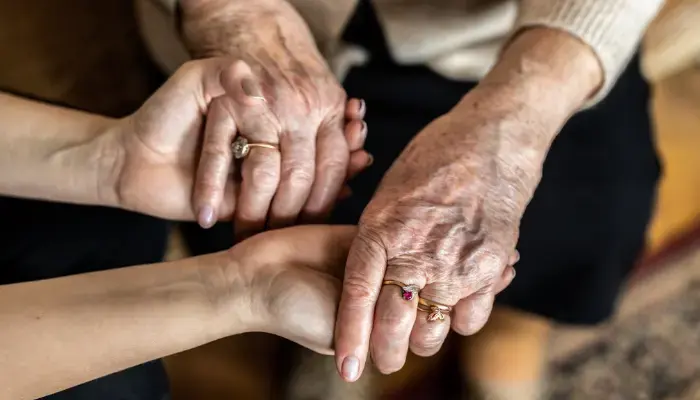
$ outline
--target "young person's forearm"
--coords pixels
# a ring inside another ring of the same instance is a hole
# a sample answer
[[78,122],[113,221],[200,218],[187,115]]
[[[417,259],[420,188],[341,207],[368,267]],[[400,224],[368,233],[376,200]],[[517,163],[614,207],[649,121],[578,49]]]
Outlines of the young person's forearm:
[[107,205],[112,206],[117,203],[113,191],[104,190],[111,185],[104,183],[114,178],[115,166],[121,156],[119,149],[106,133],[116,125],[113,119],[28,100],[0,92],[0,188],[0,194],[4,195],[85,204]]
[[41,397],[126,368],[192,348],[216,339],[245,330],[248,320],[245,313],[251,310],[239,276],[228,276],[226,252],[208,256],[167,263],[119,269],[34,282],[0,286],[0,398],[8,399]]

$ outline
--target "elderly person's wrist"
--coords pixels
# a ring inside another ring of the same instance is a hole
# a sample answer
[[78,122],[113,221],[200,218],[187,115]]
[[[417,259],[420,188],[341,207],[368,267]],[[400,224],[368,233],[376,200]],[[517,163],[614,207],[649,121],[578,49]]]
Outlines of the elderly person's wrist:
[[[567,33],[547,28],[535,28],[522,31],[505,49],[499,61],[477,87],[464,97],[454,110],[459,114],[468,115],[475,112],[488,118],[496,118],[514,126],[499,131],[507,142],[513,144],[512,151],[531,149],[533,165],[540,167],[553,140],[565,122],[591,98],[601,86],[603,81],[603,71],[596,55],[587,45]],[[503,151],[510,151],[507,145]]]
[[[281,62],[286,58],[301,59],[305,65],[318,64],[320,69],[325,69],[326,65],[305,22],[291,5],[283,0],[238,1],[230,0],[185,0],[180,3],[181,15],[180,29],[184,41],[193,58],[201,58],[219,56],[234,56],[248,61],[247,57],[252,57],[256,60],[273,57]],[[275,52],[280,46],[289,49],[286,53]]]
[[585,43],[565,32],[548,28],[532,28],[521,31],[505,48],[499,61],[481,83],[480,86],[513,97],[516,102],[524,104],[542,116],[544,121],[559,125],[565,121],[595,95],[603,83],[603,70],[599,60],[594,51]]

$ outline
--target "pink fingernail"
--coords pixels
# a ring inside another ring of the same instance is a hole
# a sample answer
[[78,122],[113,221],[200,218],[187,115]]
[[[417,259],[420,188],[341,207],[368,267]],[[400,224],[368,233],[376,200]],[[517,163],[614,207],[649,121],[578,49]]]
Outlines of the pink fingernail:
[[342,369],[341,371],[344,378],[348,381],[353,382],[358,379],[359,371],[359,359],[353,356],[349,356],[344,359],[342,365]]
[[198,216],[198,221],[201,227],[205,229],[211,228],[215,222],[214,209],[210,206],[203,206],[200,210]]

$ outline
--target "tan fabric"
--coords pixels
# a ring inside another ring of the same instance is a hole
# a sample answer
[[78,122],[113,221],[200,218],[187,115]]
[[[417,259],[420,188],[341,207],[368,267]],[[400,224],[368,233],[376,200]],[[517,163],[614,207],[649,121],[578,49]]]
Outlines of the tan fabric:
[[645,53],[642,59],[642,69],[646,77],[654,83],[681,72],[687,68],[700,64],[700,0],[671,0],[649,28],[645,46]]
[[498,381],[470,381],[466,391],[467,395],[466,398],[474,400],[544,400],[550,397],[546,393],[546,387],[543,381],[504,382]]
[[[459,80],[479,80],[493,66],[503,43],[514,33],[525,27],[544,26],[563,30],[584,41],[596,52],[605,71],[605,82],[596,99],[605,95],[635,51],[646,27],[661,7],[663,0],[372,0],[387,39],[391,53],[397,62],[404,64],[425,64],[442,75]],[[338,40],[359,0],[288,0],[307,22],[319,46],[339,78],[354,64],[363,62],[367,59],[354,48],[350,48]],[[149,41],[157,59],[178,58],[162,54],[161,45],[156,43],[152,32]],[[164,10],[173,10],[176,0],[138,0],[144,2],[160,2]]]

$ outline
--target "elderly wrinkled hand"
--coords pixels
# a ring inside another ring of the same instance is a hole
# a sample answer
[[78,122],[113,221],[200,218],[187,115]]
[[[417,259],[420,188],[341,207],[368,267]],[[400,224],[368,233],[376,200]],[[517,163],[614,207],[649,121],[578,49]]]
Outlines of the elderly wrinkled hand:
[[[319,221],[328,216],[342,188],[350,160],[348,142],[343,137],[348,113],[345,93],[319,53],[307,28],[292,6],[284,2],[237,2],[212,0],[198,6],[183,5],[183,37],[193,57],[228,55],[244,60],[247,70],[236,77],[236,87],[240,89],[240,98],[246,98],[235,108],[236,132],[255,146],[241,162],[242,183],[235,210],[235,229],[244,236],[263,230],[266,224],[273,228],[291,225],[298,221]],[[352,99],[353,110],[347,129],[365,132],[366,128],[363,122],[364,103]],[[204,201],[200,208],[200,223],[207,224],[210,207]],[[221,170],[217,176],[223,176],[225,172]],[[233,127],[222,128],[231,132]]]
[[513,263],[517,261],[516,245],[520,220],[538,182],[551,134],[533,118],[534,114],[528,106],[487,86],[471,92],[450,112],[434,121],[416,136],[389,170],[361,218],[358,235],[350,251],[336,330],[336,356],[339,369],[346,380],[353,381],[360,376],[368,350],[378,370],[385,373],[395,372],[402,367],[409,349],[419,356],[430,356],[439,350],[451,327],[463,335],[475,333],[486,323],[496,294],[507,286],[514,277]]

